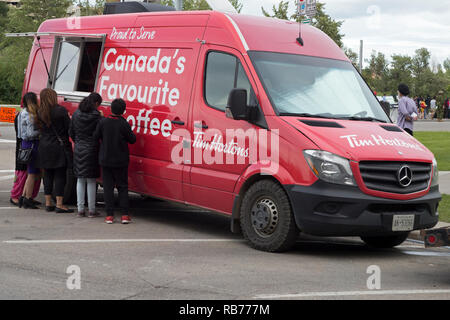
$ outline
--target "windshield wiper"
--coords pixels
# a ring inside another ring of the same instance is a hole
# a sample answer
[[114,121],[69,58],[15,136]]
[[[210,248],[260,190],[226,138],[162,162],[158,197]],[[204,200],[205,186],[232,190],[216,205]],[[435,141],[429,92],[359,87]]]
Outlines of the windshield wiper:
[[300,117],[317,118],[332,119],[336,119],[336,117],[334,117],[330,114],[318,114],[300,113],[280,113],[279,116],[291,116]]
[[387,123],[387,121],[376,118],[370,117],[357,117],[351,116],[353,117],[346,117],[338,118],[344,120],[362,121],[367,121],[378,122]]

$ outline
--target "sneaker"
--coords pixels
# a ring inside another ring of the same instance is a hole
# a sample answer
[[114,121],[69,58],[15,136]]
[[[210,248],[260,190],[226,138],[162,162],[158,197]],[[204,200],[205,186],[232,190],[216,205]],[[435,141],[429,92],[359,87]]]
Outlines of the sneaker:
[[112,216],[107,216],[105,220],[105,223],[108,224],[113,224],[114,222],[114,217]]
[[78,217],[83,218],[81,217],[86,217],[86,215],[84,211],[79,211],[77,215]]
[[127,224],[131,223],[131,219],[128,215],[124,215],[123,217],[122,215],[121,222],[123,224]]
[[92,212],[89,212],[89,213],[88,217],[91,218],[95,218],[101,216],[99,215],[101,214],[96,211]]

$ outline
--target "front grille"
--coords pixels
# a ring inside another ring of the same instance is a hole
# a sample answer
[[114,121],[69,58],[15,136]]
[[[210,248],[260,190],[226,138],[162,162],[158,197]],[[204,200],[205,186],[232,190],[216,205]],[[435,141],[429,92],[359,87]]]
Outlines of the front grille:
[[[418,192],[427,189],[431,178],[431,164],[416,162],[389,162],[367,161],[360,161],[359,166],[361,175],[366,187],[372,190],[401,194],[408,194]],[[399,171],[403,166],[407,166],[411,169],[412,175],[412,181],[410,185],[406,187],[401,186],[398,176]]]

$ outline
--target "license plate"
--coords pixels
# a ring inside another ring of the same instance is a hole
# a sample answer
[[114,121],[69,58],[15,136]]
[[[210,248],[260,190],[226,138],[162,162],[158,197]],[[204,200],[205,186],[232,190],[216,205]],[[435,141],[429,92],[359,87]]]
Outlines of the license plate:
[[394,215],[393,218],[392,231],[412,231],[414,227],[414,220],[415,216],[413,215]]

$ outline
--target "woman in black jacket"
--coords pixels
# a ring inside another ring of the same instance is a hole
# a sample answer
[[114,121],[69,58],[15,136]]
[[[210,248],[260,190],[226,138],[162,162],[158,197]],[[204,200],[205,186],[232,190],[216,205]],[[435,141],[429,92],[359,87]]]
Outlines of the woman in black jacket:
[[93,217],[97,216],[95,205],[96,201],[96,180],[100,175],[100,170],[98,160],[98,141],[93,140],[93,134],[99,121],[102,117],[101,113],[97,110],[103,100],[98,93],[92,93],[80,103],[79,108],[73,114],[69,133],[74,143],[74,174],[77,178],[77,198],[78,216],[82,217],[86,216],[85,211],[85,204],[86,186],[87,188],[89,217]]
[[[44,169],[44,188],[46,207],[47,212],[56,210],[56,213],[70,213],[74,210],[66,208],[63,204],[64,189],[66,182],[66,174],[67,168],[72,166],[73,161],[72,150],[68,133],[70,125],[70,118],[66,109],[57,103],[57,94],[54,90],[47,88],[40,91],[40,105],[37,120],[37,125],[41,133],[40,143],[38,148],[37,167]],[[56,200],[56,208],[52,205],[52,194],[55,190]]]

